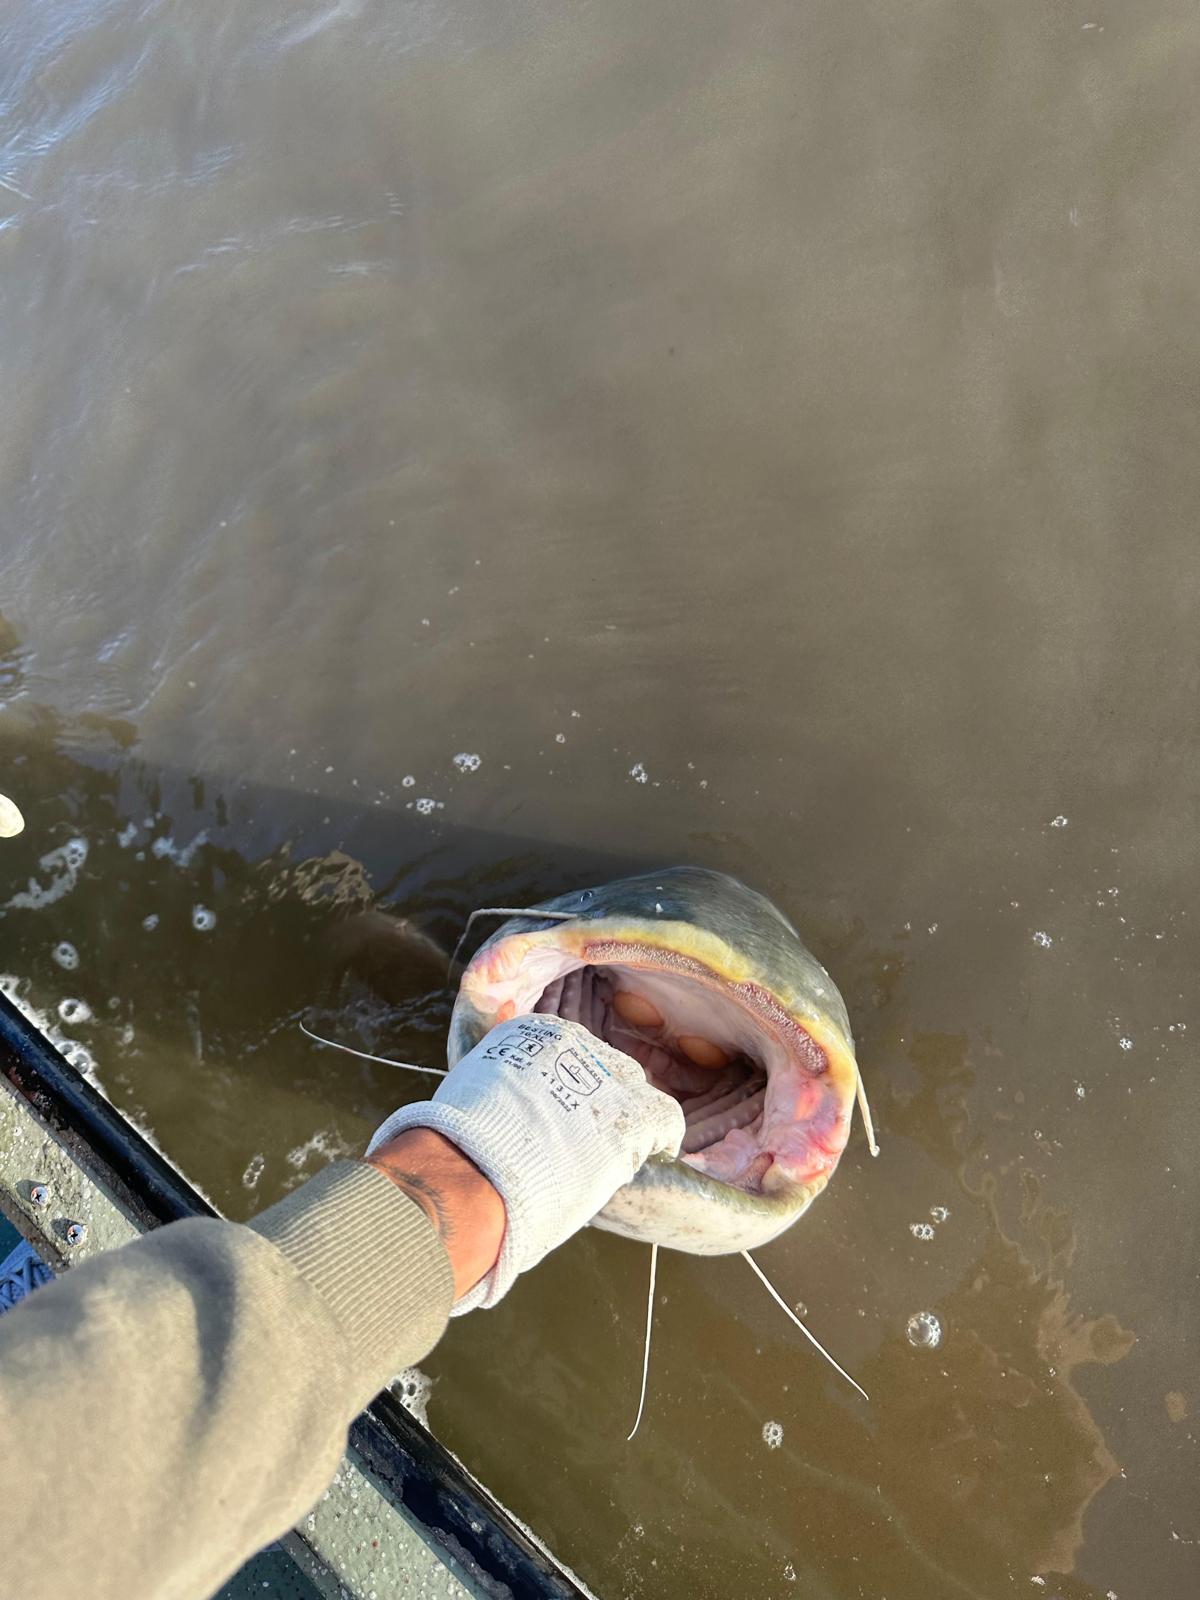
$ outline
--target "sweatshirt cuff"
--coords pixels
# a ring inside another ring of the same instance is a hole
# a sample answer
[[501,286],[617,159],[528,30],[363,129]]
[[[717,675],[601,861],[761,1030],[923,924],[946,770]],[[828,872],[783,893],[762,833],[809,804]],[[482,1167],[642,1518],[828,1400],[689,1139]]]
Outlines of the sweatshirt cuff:
[[349,1347],[351,1381],[360,1393],[356,1407],[364,1406],[399,1370],[422,1359],[444,1333],[454,1293],[453,1274],[448,1255],[423,1210],[377,1169],[359,1161],[338,1161],[255,1218],[248,1226],[275,1246],[322,1299],[343,1330]]

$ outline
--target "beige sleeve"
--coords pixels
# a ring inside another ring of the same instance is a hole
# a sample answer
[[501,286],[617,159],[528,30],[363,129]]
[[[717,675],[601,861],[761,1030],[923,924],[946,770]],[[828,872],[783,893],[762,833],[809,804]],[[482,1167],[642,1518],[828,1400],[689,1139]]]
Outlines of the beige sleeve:
[[245,1226],[211,1219],[176,1223],[80,1265],[0,1319],[0,1598],[39,1595],[114,1600],[204,1600],[256,1550],[300,1521],[326,1487],[345,1448],[348,1423],[392,1375],[425,1355],[444,1331],[454,1291],[449,1259],[424,1213],[374,1168],[341,1161]]

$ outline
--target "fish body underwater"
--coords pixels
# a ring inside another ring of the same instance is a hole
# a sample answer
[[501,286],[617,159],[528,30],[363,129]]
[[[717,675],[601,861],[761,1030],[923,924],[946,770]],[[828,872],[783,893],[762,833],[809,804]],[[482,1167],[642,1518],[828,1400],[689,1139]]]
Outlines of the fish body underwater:
[[698,1255],[740,1254],[774,1239],[800,1217],[827,1183],[847,1142],[859,1078],[846,1006],[828,973],[803,945],[793,926],[769,900],[728,875],[697,867],[675,867],[552,898],[505,922],[479,949],[463,973],[451,1020],[448,1052],[451,1067],[496,1025],[515,1015],[542,1011],[575,1020],[638,1060],[650,1082],[681,1102],[688,1128],[680,1157],[650,1160],[593,1221],[595,1226],[638,1240]]

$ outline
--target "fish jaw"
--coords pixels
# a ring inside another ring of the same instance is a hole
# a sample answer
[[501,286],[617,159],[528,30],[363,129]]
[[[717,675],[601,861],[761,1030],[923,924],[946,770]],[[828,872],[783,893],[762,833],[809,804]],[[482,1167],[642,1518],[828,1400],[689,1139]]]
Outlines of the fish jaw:
[[789,1183],[770,1195],[751,1196],[678,1160],[653,1156],[592,1220],[593,1227],[644,1243],[651,1243],[693,1255],[712,1256],[741,1253],[771,1242],[799,1219],[820,1190]]
[[[673,916],[647,917],[600,905],[567,920],[540,919],[538,910],[568,910],[583,897],[566,895],[507,924],[480,948],[464,974],[451,1025],[449,1052],[451,1065],[501,1020],[535,1006],[540,994],[572,969],[616,967],[643,977],[647,985],[684,981],[712,991],[750,1017],[778,1054],[769,1076],[759,1130],[728,1132],[716,1145],[672,1159],[658,1158],[645,1166],[593,1220],[600,1229],[695,1254],[724,1254],[754,1248],[773,1239],[798,1219],[829,1180],[848,1138],[857,1072],[845,1009],[833,981],[801,944],[794,930],[774,907],[729,878],[683,868],[690,891],[702,891],[710,877],[725,898],[742,889],[751,915],[765,908],[758,932],[774,941],[776,957],[770,983],[763,981],[762,966],[709,927]],[[597,900],[620,895],[622,884],[593,892]],[[746,929],[735,914],[720,925]],[[669,881],[673,871],[654,876]]]

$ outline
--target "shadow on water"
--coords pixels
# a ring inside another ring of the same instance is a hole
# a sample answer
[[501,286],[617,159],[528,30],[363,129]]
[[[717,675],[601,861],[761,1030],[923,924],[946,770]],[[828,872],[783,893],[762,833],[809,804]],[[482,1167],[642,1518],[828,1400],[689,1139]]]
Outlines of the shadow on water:
[[[298,1032],[300,1017],[323,1019],[356,1046],[431,1065],[441,1061],[450,1006],[447,959],[470,911],[487,902],[525,904],[580,881],[602,881],[640,864],[595,851],[557,850],[552,861],[525,842],[473,830],[433,828],[425,818],[289,789],[231,784],[153,765],[134,753],[137,732],[129,722],[93,714],[70,719],[20,698],[20,649],[10,629],[0,637],[0,667],[10,704],[0,715],[0,763],[6,790],[19,795],[26,831],[5,844],[0,880],[1,965],[18,980],[22,998],[47,1013],[56,1036],[119,1105],[162,1142],[231,1216],[255,1210],[334,1154],[355,1149],[397,1100],[426,1093],[428,1080],[326,1051]],[[285,1153],[245,1149],[246,1134],[256,1128]],[[82,840],[79,861],[67,847]]]
[[[763,1262],[873,1396],[864,1407],[803,1350],[739,1261],[664,1258],[646,1437],[625,1445],[637,1375],[646,1254],[625,1241],[588,1233],[557,1254],[493,1313],[457,1324],[432,1359],[431,1423],[445,1442],[569,1561],[587,1544],[584,1575],[612,1595],[842,1595],[848,1563],[865,1594],[992,1597],[1033,1581],[1062,1600],[1101,1600],[1106,1591],[1074,1574],[1087,1509],[1121,1471],[1079,1376],[1122,1360],[1135,1340],[1111,1315],[1075,1311],[1066,1283],[1076,1244],[1071,1220],[1005,1152],[980,1105],[990,1046],[913,1025],[907,934],[880,948],[860,922],[814,907],[815,947],[836,973],[858,1025],[887,1163],[872,1164],[856,1141],[831,1193]],[[297,1032],[300,1016],[357,1047],[432,1065],[441,1063],[450,1002],[443,963],[470,910],[489,901],[515,904],[648,865],[631,855],[557,849],[286,789],[232,785],[146,762],[130,722],[92,715],[68,720],[21,697],[19,648],[9,632],[0,641],[7,708],[0,716],[0,762],[28,820],[24,835],[5,844],[0,882],[2,964],[61,1041],[232,1217],[246,1217],[339,1154],[353,1153],[396,1102],[428,1093],[428,1081],[324,1050]],[[921,1218],[920,1195],[938,1196],[937,1251],[897,1228],[897,1206]],[[941,1342],[915,1350],[905,1324],[919,1310],[937,1316]],[[540,1459],[556,1465],[532,1475],[521,1463]]]

